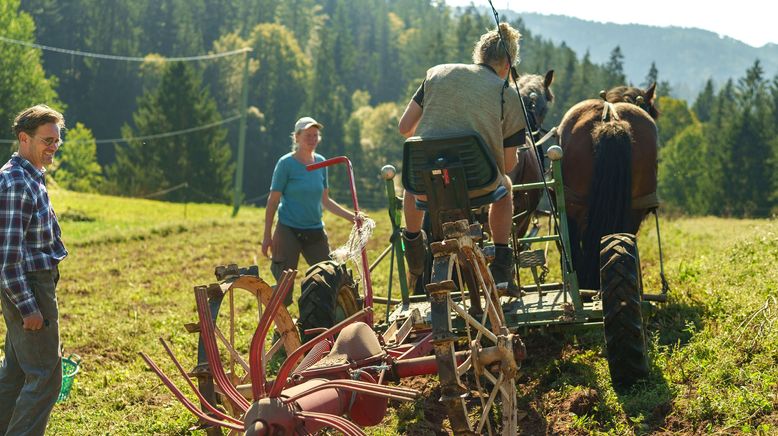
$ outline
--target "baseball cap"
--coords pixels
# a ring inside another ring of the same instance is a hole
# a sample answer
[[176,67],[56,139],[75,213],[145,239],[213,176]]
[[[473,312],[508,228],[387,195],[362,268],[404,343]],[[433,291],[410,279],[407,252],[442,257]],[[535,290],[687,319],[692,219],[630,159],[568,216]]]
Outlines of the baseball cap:
[[311,117],[301,117],[295,124],[295,132],[299,132],[313,126],[317,126],[320,130],[324,126]]

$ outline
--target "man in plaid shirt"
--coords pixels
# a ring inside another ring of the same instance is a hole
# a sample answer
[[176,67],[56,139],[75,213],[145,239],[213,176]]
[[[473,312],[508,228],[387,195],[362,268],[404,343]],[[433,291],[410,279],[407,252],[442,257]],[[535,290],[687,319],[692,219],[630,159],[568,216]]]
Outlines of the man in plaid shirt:
[[7,330],[4,350],[5,358],[0,367],[0,435],[43,435],[61,387],[62,374],[57,302],[55,290],[59,277],[58,264],[68,254],[61,240],[61,232],[47,193],[44,175],[46,166],[51,164],[55,153],[62,141],[60,134],[65,123],[62,114],[44,105],[38,105],[22,111],[15,119],[13,129],[20,148],[0,170],[0,299]]

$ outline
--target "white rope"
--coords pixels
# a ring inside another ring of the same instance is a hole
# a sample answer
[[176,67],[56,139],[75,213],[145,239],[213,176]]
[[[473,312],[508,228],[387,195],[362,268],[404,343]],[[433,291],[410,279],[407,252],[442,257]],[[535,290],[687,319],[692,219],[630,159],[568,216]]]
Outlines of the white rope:
[[352,228],[348,239],[346,243],[330,253],[330,257],[339,264],[345,264],[348,260],[352,260],[356,266],[362,279],[367,272],[361,270],[361,254],[371,236],[376,225],[375,221],[367,217],[360,211],[357,216],[357,220],[361,220],[361,226],[358,227],[356,222]]
[[[95,144],[114,143],[118,142],[127,143],[133,141],[139,141],[163,138],[186,134],[211,128],[220,125],[232,122],[241,118],[241,115],[234,115],[234,116],[211,123],[199,126],[176,131],[168,132],[130,138],[119,138],[95,140]],[[90,142],[92,141],[79,140],[81,141],[66,141],[62,144],[76,144]],[[0,143],[16,143],[16,140],[4,139],[0,139]]]
[[226,52],[207,54],[209,55],[201,55],[181,57],[158,57],[154,56],[144,57],[122,56],[80,51],[48,46],[20,40],[0,36],[0,41],[42,50],[85,57],[120,61],[137,62],[184,62],[208,60],[231,56],[247,52],[253,50],[247,47]]

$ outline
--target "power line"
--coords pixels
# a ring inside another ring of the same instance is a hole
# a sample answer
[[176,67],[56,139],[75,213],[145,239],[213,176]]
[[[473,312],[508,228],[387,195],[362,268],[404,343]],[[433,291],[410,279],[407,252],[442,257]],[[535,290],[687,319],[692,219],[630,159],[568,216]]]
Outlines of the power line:
[[187,188],[188,186],[188,182],[184,182],[180,184],[172,187],[149,194],[146,195],[140,198],[146,198],[146,199],[155,197],[163,195],[183,188]]
[[[251,47],[246,47],[226,52],[184,57],[136,57],[111,55],[59,48],[34,43],[0,36],[0,41],[13,44],[49,51],[80,56],[121,61],[138,62],[154,61],[155,62],[177,62],[197,61],[215,59],[240,54],[252,51]],[[187,129],[134,138],[121,138],[98,140],[95,141],[96,144],[106,143],[127,142],[134,140],[144,140],[155,139],[179,135],[193,132],[210,128],[221,124],[225,124],[241,118],[240,114],[214,123]],[[13,144],[17,141],[13,139],[0,139],[0,143]],[[79,143],[85,141],[72,141],[69,143]]]
[[[127,143],[131,141],[139,141],[157,139],[185,134],[203,130],[235,121],[241,118],[240,114],[208,124],[180,130],[149,135],[130,138],[119,138],[95,140],[95,144],[114,143]],[[90,141],[79,140],[81,141],[66,141],[63,143],[74,144],[85,143]],[[8,143],[12,144],[16,142],[16,140],[6,139],[0,139],[0,143]]]
[[234,116],[211,123],[199,126],[181,130],[150,135],[131,138],[121,138],[97,140],[96,139],[95,144],[106,143],[123,142],[138,141],[156,139],[180,135],[190,133],[197,131],[203,130],[227,123],[232,122],[241,118],[241,115],[234,115]]
[[137,62],[186,62],[208,60],[231,56],[251,51],[253,49],[246,47],[226,52],[216,53],[205,55],[201,55],[181,57],[144,57],[122,56],[97,53],[53,47],[15,39],[0,36],[0,41],[42,50],[85,57],[120,61]]

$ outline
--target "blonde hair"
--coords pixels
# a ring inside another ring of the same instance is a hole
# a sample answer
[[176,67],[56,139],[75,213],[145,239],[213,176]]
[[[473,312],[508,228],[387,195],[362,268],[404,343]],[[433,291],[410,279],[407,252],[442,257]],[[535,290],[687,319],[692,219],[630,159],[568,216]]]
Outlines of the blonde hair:
[[[507,44],[508,52],[513,65],[519,64],[519,43],[521,36],[520,32],[507,23],[499,23],[499,32],[496,30],[492,30],[482,35],[474,47],[472,57],[473,63],[480,64],[497,64],[507,61],[504,44]],[[504,41],[501,38],[501,34]]]

